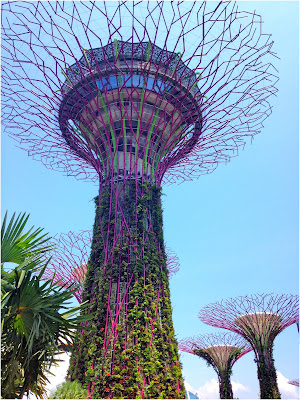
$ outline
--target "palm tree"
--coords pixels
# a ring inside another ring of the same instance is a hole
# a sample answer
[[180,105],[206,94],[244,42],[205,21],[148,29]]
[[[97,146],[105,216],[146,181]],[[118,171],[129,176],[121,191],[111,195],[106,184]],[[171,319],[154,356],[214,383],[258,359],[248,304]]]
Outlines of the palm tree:
[[[81,324],[88,318],[78,315],[79,311],[87,305],[79,306],[69,309],[73,292],[76,288],[72,289],[59,286],[51,279],[43,282],[41,278],[48,262],[41,264],[41,255],[51,248],[47,244],[48,239],[41,228],[24,232],[25,226],[29,216],[20,214],[15,221],[15,213],[6,228],[7,212],[4,218],[1,232],[2,256],[1,274],[2,278],[1,292],[2,306],[1,326],[2,342],[1,348],[2,358],[2,398],[22,398],[25,393],[32,392],[38,397],[44,396],[47,379],[46,374],[60,352],[58,348],[59,341],[71,345],[75,330],[84,329]],[[10,271],[6,271],[2,265],[7,262],[12,262],[18,264]]]

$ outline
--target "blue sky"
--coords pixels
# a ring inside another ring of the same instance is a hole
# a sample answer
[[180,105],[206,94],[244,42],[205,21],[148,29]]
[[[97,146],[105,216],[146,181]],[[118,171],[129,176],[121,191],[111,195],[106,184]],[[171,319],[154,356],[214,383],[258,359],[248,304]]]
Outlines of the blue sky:
[[[180,258],[181,270],[171,279],[171,291],[175,331],[178,339],[203,333],[214,332],[218,329],[202,324],[197,317],[199,309],[209,303],[232,297],[254,293],[298,293],[299,280],[298,257],[298,197],[299,69],[299,3],[295,1],[246,2],[240,1],[240,9],[255,11],[263,16],[264,32],[271,33],[274,41],[274,50],[281,59],[275,63],[279,71],[278,96],[272,100],[273,114],[264,122],[264,129],[242,153],[226,165],[221,165],[211,174],[201,177],[195,181],[163,188],[164,230],[166,244],[174,250]],[[26,152],[17,148],[13,140],[3,134],[2,141],[2,210],[29,212],[32,225],[44,227],[51,236],[63,232],[92,229],[94,217],[93,197],[97,195],[97,186],[63,176],[58,172],[52,171],[27,156]],[[284,378],[293,379],[299,376],[298,354],[299,350],[297,329],[295,325],[288,328],[276,338],[274,351],[275,365],[280,373],[279,377],[282,393],[287,398],[297,398],[298,389],[285,383]],[[190,354],[182,354],[183,374],[187,382],[204,398],[218,398],[215,381],[217,374],[205,362]],[[251,352],[239,360],[234,366],[232,380],[242,386],[234,386],[236,398],[258,398],[259,387],[256,375],[256,366]]]

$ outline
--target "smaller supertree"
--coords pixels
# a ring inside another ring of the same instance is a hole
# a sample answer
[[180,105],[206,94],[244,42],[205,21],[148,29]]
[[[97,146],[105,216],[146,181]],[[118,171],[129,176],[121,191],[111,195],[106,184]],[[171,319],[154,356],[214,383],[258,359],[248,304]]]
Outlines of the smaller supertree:
[[171,249],[167,247],[166,246],[167,263],[167,267],[169,278],[170,278],[178,272],[180,268],[180,263],[179,258],[175,252]]
[[77,290],[73,293],[80,304],[81,302],[81,296],[84,284],[87,268],[87,263],[89,258],[92,238],[92,231],[82,231],[76,234],[72,232],[61,234],[58,238],[53,238],[51,242],[54,246],[53,250],[51,252],[51,258],[43,275],[44,278],[49,279],[53,278],[56,283],[60,285],[64,285],[67,287],[71,285],[77,284]]
[[255,361],[257,364],[258,377],[260,386],[260,397],[264,399],[269,399],[280,398],[277,382],[276,371],[274,364],[273,353],[273,345],[275,337],[287,327],[295,323],[299,320],[299,299],[298,295],[283,295],[263,294],[235,298],[226,300],[219,303],[213,303],[200,310],[199,315],[200,320],[209,325],[230,330],[243,336],[251,345],[255,353]]
[[[44,279],[53,279],[59,285],[68,287],[75,284],[77,285],[77,290],[73,293],[80,304],[82,300],[82,293],[84,286],[85,279],[87,271],[87,267],[89,256],[91,251],[92,237],[92,231],[81,231],[78,233],[71,232],[64,234],[52,239],[51,243],[54,247],[51,251],[51,258],[43,275]],[[180,264],[177,254],[169,248],[166,248],[167,262],[167,266],[169,277],[171,277],[179,271]],[[48,254],[46,258],[48,261]]]
[[252,350],[250,345],[242,336],[233,334],[220,332],[221,333],[205,334],[191,338],[187,338],[179,341],[179,350],[193,354],[205,359],[208,365],[213,367],[218,376],[219,384],[220,399],[232,399],[233,395],[232,386],[230,378],[232,371],[232,367],[236,361],[244,355]]
[[295,379],[296,380],[292,380],[288,381],[289,384],[299,387],[299,380]]

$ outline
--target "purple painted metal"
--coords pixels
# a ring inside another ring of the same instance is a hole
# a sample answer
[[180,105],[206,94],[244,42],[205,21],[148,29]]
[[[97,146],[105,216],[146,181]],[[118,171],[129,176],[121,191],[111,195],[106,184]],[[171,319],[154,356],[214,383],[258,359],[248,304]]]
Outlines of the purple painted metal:
[[[150,153],[157,158],[154,176],[147,176],[152,163],[144,164],[145,179],[156,183],[189,180],[214,170],[219,162],[227,162],[250,139],[261,130],[263,120],[272,112],[268,98],[276,93],[276,70],[268,59],[273,57],[271,36],[261,33],[261,16],[239,10],[234,2],[221,2],[216,6],[207,2],[179,3],[151,2],[12,2],[3,5],[2,37],[3,43],[2,57],[3,119],[6,130],[33,157],[41,160],[47,167],[61,170],[78,178],[97,180],[98,176],[111,179],[111,173],[107,173],[105,161],[100,159],[103,154],[112,160],[117,157],[119,168],[118,175],[126,173],[126,168],[120,168],[124,160],[111,145],[111,137],[117,140],[116,146],[124,147],[120,140],[124,135],[123,126],[108,126],[102,104],[85,101],[89,116],[78,115],[78,109],[82,110],[84,95],[93,96],[96,87],[100,85],[105,102],[109,104],[108,75],[116,83],[115,104],[107,113],[110,120],[117,113],[127,120],[132,119],[133,113],[149,114],[139,138],[128,140],[129,145],[143,148],[143,140],[148,140],[148,153],[142,155],[143,162]],[[127,75],[133,75],[138,57],[144,60],[137,73],[149,87],[150,72],[160,96],[145,96],[139,107],[132,99],[138,93],[126,86]],[[161,149],[159,154],[152,150],[156,145],[154,138],[170,126],[169,139],[160,141]],[[83,121],[86,129],[98,126],[92,133],[93,141],[87,131],[78,133],[77,123],[82,127]],[[170,119],[168,107],[177,108],[178,118]],[[138,168],[136,159],[131,165],[131,173]],[[122,103],[122,99],[130,98],[130,106]],[[150,133],[155,113],[159,109],[159,113]],[[100,136],[102,145],[95,143],[95,138]],[[122,82],[116,82],[117,77],[122,77]],[[180,128],[179,136],[173,134]]]
[[167,263],[167,267],[169,275],[169,277],[171,277],[177,273],[179,271],[180,267],[180,263],[179,258],[175,251],[174,251],[168,247],[166,247]]
[[75,284],[77,285],[77,289],[74,293],[74,295],[80,304],[81,300],[81,297],[87,269],[87,264],[90,252],[90,248],[92,239],[92,231],[82,231],[76,234],[72,232],[66,234],[62,234],[58,237],[52,239],[51,243],[54,247],[50,254],[47,254],[47,260],[51,255],[51,259],[48,264],[43,275],[44,278],[48,279],[52,279],[59,284],[68,287]]
[[242,336],[225,332],[217,332],[219,333],[204,334],[189,338],[183,339],[178,342],[178,346],[179,350],[192,354],[195,354],[195,351],[200,350],[206,350],[214,347],[214,357],[217,361],[222,355],[224,359],[224,348],[228,349],[227,353],[229,357],[231,353],[234,349],[242,350],[240,354],[231,364],[231,366],[240,358],[244,355],[252,350],[252,348],[246,340]]

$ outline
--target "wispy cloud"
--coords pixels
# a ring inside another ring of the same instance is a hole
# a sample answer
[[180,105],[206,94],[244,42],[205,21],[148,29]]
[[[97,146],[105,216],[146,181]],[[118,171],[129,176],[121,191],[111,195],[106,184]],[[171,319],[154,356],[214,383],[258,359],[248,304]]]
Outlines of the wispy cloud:
[[299,395],[299,389],[293,385],[292,385],[288,383],[289,379],[284,376],[280,371],[277,371],[277,379],[279,391],[281,392],[282,397],[284,397],[290,399],[298,399]]
[[[219,384],[217,380],[215,379],[210,379],[212,380],[206,382],[201,386],[197,388],[192,387],[191,385],[186,382],[185,383],[186,388],[192,392],[197,394],[198,395],[200,399],[219,399]],[[236,396],[237,392],[244,391],[249,391],[249,389],[242,384],[238,382],[232,381],[232,386],[234,394]]]
[[238,392],[242,391],[249,392],[249,388],[238,382],[232,381],[231,380],[233,392],[235,395],[237,391]]

